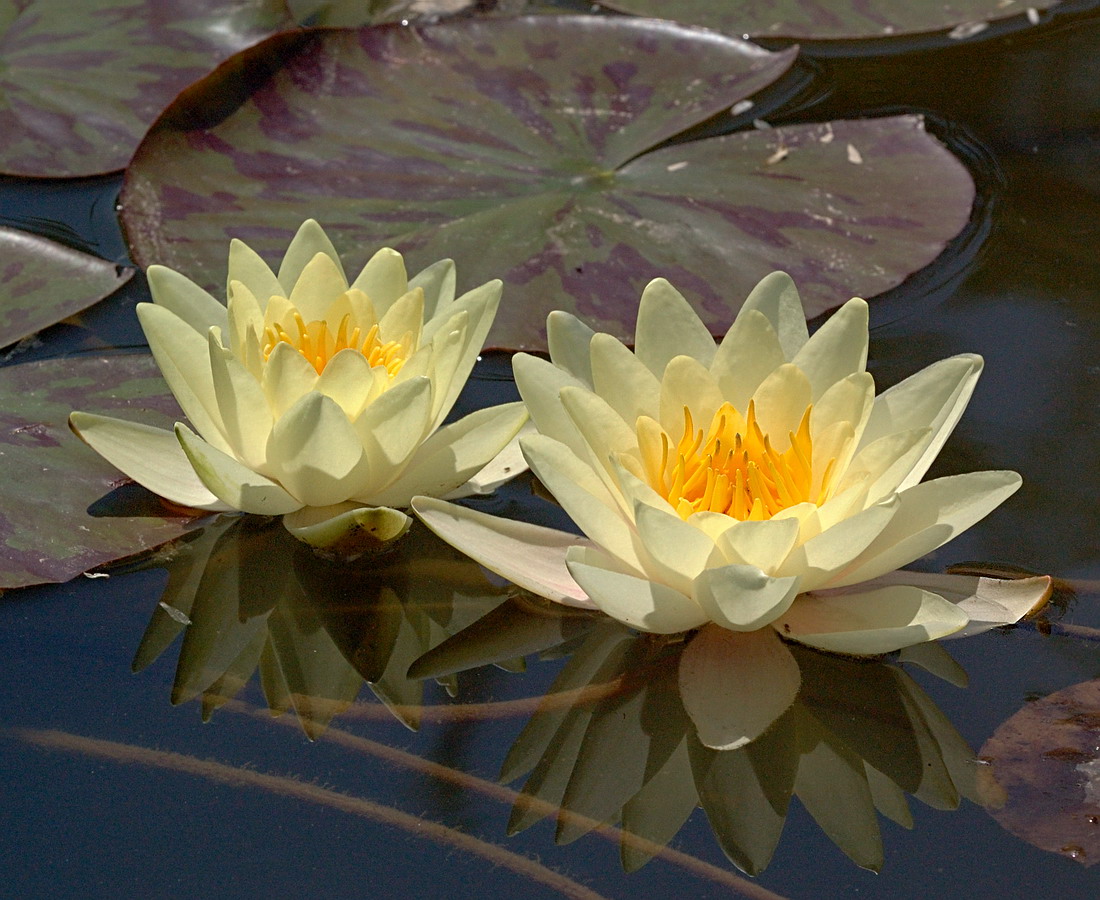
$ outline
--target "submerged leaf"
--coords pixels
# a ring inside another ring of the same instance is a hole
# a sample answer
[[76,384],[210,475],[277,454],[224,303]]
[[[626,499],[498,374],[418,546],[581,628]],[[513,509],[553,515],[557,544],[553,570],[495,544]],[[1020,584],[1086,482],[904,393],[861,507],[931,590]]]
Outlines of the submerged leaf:
[[562,306],[624,340],[632,333],[639,291],[652,278],[665,275],[687,293],[712,331],[727,326],[736,306],[761,277],[778,268],[793,275],[813,316],[852,297],[882,293],[934,259],[967,222],[975,189],[966,169],[913,116],[756,130],[666,146],[666,142],[775,83],[794,61],[794,49],[774,54],[736,39],[665,23],[621,18],[551,16],[325,32],[299,50],[229,118],[214,127],[177,130],[187,111],[181,106],[149,133],[126,176],[122,215],[135,260],[167,264],[208,287],[220,281],[225,243],[237,236],[266,256],[281,248],[304,215],[317,217],[352,264],[383,242],[400,249],[413,267],[451,256],[470,283],[502,277],[506,293],[488,342],[495,347],[545,349],[544,317]]

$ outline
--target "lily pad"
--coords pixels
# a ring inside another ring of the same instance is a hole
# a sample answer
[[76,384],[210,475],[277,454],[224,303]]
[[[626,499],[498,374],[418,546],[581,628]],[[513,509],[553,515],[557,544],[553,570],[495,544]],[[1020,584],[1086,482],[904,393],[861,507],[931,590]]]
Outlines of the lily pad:
[[65,421],[73,409],[126,416],[166,427],[181,416],[150,355],[82,356],[33,362],[0,369],[0,458],[4,474],[0,481],[0,589],[67,580],[89,569],[134,554],[179,537],[197,524],[197,518],[165,508],[153,495],[137,487],[71,434]]
[[545,349],[545,314],[562,307],[624,340],[632,334],[639,293],[651,277],[666,276],[691,297],[712,331],[723,334],[741,301],[762,276],[780,267],[794,276],[811,315],[833,308],[854,294],[869,296],[885,291],[934,259],[967,222],[975,190],[966,169],[912,116],[749,131],[674,145],[669,140],[776,82],[794,61],[795,49],[773,54],[738,39],[649,19],[555,16],[327,32],[299,52],[227,120],[209,129],[178,130],[166,116],[137,151],[124,183],[122,219],[136,261],[169,265],[208,287],[223,282],[228,241],[236,236],[273,260],[305,217],[316,216],[353,267],[383,242],[402,250],[413,270],[449,256],[470,286],[500,276],[507,286],[489,345],[513,349]]
[[1002,724],[981,749],[978,789],[989,812],[1005,829],[1036,847],[1072,858],[1089,867],[1100,861],[1100,736],[1100,679],[1072,686],[1026,706]]
[[333,27],[348,27],[395,22],[423,17],[451,15],[468,9],[476,5],[476,0],[287,0],[287,4],[297,22],[304,24]]
[[[673,6],[676,21],[704,26],[729,33],[757,37],[787,37],[805,40],[877,38],[952,30],[951,38],[961,39],[979,34],[989,22],[1026,14],[1034,15],[1027,10],[1044,10],[1057,4],[1060,0],[955,0],[947,4],[939,0],[850,0],[825,4],[811,0],[681,0]],[[603,7],[642,16],[668,17],[670,6],[665,0],[597,0]]]
[[0,6],[0,131],[5,137],[0,153],[0,171],[16,175],[66,177],[103,173],[123,168],[151,123],[180,92],[234,54],[293,24],[282,0],[83,0],[3,0]]
[[68,248],[47,239],[16,230],[0,227],[0,308],[0,347],[8,345],[95,304],[126,283],[134,275],[132,270]]

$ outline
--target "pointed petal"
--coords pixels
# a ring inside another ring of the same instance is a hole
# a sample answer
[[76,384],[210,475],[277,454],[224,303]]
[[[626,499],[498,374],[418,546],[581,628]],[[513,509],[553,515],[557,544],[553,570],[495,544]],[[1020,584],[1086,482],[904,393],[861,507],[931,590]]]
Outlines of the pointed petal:
[[315,388],[319,378],[315,369],[297,350],[288,343],[279,342],[271,353],[263,370],[262,385],[267,402],[275,419],[280,418],[303,396]]
[[376,552],[401,537],[410,527],[412,520],[404,512],[384,507],[367,507],[352,503],[342,503],[323,507],[306,507],[283,517],[283,524],[292,535],[328,557],[346,561],[354,560],[365,553]]
[[676,356],[685,355],[694,357],[705,366],[711,365],[716,349],[715,340],[686,299],[666,279],[658,278],[651,281],[644,290],[640,301],[636,329],[635,352],[638,358],[657,378],[661,378],[668,362]]
[[571,420],[584,441],[586,453],[581,459],[587,461],[597,475],[614,491],[615,486],[610,464],[610,457],[615,454],[637,450],[637,440],[634,429],[617,416],[606,401],[596,394],[583,389],[564,387],[559,394],[560,400]]
[[612,336],[603,333],[594,335],[590,343],[591,363],[591,377],[594,391],[606,400],[628,426],[633,427],[638,417],[644,415],[656,417],[661,386],[658,380],[625,345]]
[[430,497],[416,497],[411,506],[423,522],[440,538],[460,550],[491,571],[527,590],[558,603],[581,608],[596,608],[569,573],[566,564],[566,551],[571,546],[587,543],[586,539],[576,535],[523,522],[496,517]]
[[697,627],[707,621],[706,615],[693,599],[665,585],[624,573],[609,556],[593,548],[574,546],[567,551],[566,562],[569,572],[597,607],[613,618],[639,630],[663,634],[676,633]]
[[680,689],[685,709],[695,725],[700,740],[705,746],[720,750],[734,750],[755,740],[793,704],[801,684],[799,668],[792,655],[771,628],[752,632],[732,632],[715,625],[708,625],[693,638],[681,657],[679,672]]
[[792,518],[737,522],[724,530],[716,542],[719,549],[729,563],[751,566],[770,574],[777,572],[792,550],[799,535],[799,523],[797,518]]
[[670,436],[682,435],[684,425],[684,408],[690,409],[695,427],[705,429],[709,427],[715,413],[725,400],[717,383],[703,364],[690,356],[677,356],[667,363],[659,388],[659,422]]
[[402,255],[391,248],[383,248],[376,252],[367,263],[351,287],[361,291],[369,297],[374,305],[377,314],[380,318],[397,299],[405,294],[409,289],[407,274]]
[[226,331],[230,347],[233,351],[257,377],[261,376],[262,364],[260,360],[260,351],[259,340],[264,331],[264,315],[259,301],[248,287],[240,281],[231,281],[229,287]]
[[931,427],[934,435],[924,453],[899,485],[900,490],[916,485],[931,465],[960,418],[973,392],[983,366],[981,356],[965,354],[934,363],[884,392],[877,397],[861,441],[861,447],[888,434],[920,427]]
[[[395,482],[368,495],[372,505],[383,505],[406,508],[414,495],[441,497],[450,494],[476,475],[508,445],[527,419],[525,406],[518,402],[479,410],[438,430],[421,444]],[[518,449],[512,473],[502,473],[501,477],[507,479],[527,468]]]
[[263,515],[281,515],[301,508],[303,503],[292,496],[278,484],[246,467],[238,461],[208,444],[182,424],[176,423],[176,436],[195,471],[206,487],[231,508]]
[[328,397],[316,392],[309,392],[293,405],[271,430],[267,451],[269,467],[285,488],[306,506],[327,506],[345,501],[355,493],[363,481],[368,466],[361,443],[340,407]]
[[841,521],[792,550],[786,561],[778,573],[784,575],[801,575],[802,589],[809,591],[826,584],[832,585],[835,573],[843,571],[883,534],[900,511],[901,503],[894,498],[869,508]]
[[276,295],[285,296],[286,292],[272,270],[257,253],[241,240],[235,238],[231,240],[228,260],[227,297],[231,295],[233,281],[238,281],[246,285],[259,302],[262,310],[266,308],[266,304],[269,298]]
[[746,310],[758,310],[765,315],[774,328],[785,357],[788,361],[793,360],[808,340],[808,330],[802,305],[794,282],[787,273],[777,271],[765,276],[752,291],[742,307],[742,316]]
[[784,452],[789,446],[788,434],[797,430],[807,407],[810,403],[811,391],[809,380],[795,365],[786,364],[772,372],[756,390],[753,397],[756,417],[762,431],[768,435],[777,452]]
[[517,353],[512,360],[514,378],[521,397],[529,409],[531,419],[540,433],[566,444],[576,455],[583,452],[583,441],[560,401],[559,395],[562,388],[567,386],[582,389],[588,387],[566,370],[538,357],[523,353]]
[[714,541],[704,532],[696,528],[678,516],[639,502],[634,507],[635,524],[648,560],[643,557],[643,564],[652,562],[652,566],[646,565],[647,570],[659,580],[686,594],[690,594],[693,583],[707,564],[715,548]]
[[868,306],[865,300],[853,298],[833,314],[801,348],[792,361],[808,376],[812,387],[812,399],[815,403],[830,386],[854,373],[863,372],[866,366],[868,346]]
[[150,303],[138,303],[136,312],[157,365],[185,415],[204,438],[223,451],[230,450],[226,440],[213,387],[206,333],[201,334],[189,328],[169,309]]
[[369,404],[354,424],[354,434],[370,456],[375,485],[390,482],[392,470],[404,464],[423,440],[429,428],[432,384],[427,377],[419,377],[398,384],[383,393]]
[[381,317],[379,325],[380,333],[384,341],[399,340],[407,333],[413,334],[413,347],[419,346],[419,340],[425,318],[424,311],[424,295],[420,289],[412,289],[397,299]]
[[173,312],[184,322],[201,335],[205,335],[211,325],[224,329],[228,326],[226,307],[188,278],[169,268],[159,265],[152,265],[146,271],[149,287],[155,303]]
[[266,462],[266,445],[274,422],[264,392],[253,376],[232,353],[223,347],[212,329],[208,340],[210,367],[215,395],[228,442],[234,453],[246,466],[259,470]]
[[898,494],[898,510],[887,527],[842,571],[825,583],[831,587],[856,584],[897,569],[934,550],[984,517],[1015,492],[1023,482],[1017,472],[985,471],[946,477],[919,484]]
[[353,421],[359,417],[373,392],[375,383],[370,364],[366,357],[357,350],[349,348],[339,352],[331,359],[313,385],[312,389],[331,398],[341,407],[348,419]]
[[305,322],[324,319],[332,303],[347,290],[347,284],[339,261],[323,252],[318,252],[303,268],[289,295],[290,303],[297,308]]
[[726,628],[740,632],[755,631],[771,623],[789,609],[798,594],[798,577],[772,578],[754,566],[732,565],[705,569],[696,580],[693,587],[693,596],[712,621]]
[[69,419],[70,427],[80,438],[105,459],[135,481],[162,497],[176,504],[202,510],[223,511],[233,508],[220,500],[201,482],[172,432],[142,424],[83,412],[73,412]]
[[[333,245],[319,224],[314,219],[308,219],[301,225],[288,247],[278,271],[278,280],[282,288],[281,292],[272,291],[272,294],[279,293],[286,297],[290,296],[303,271],[319,252],[328,256],[339,271],[343,280],[343,286],[337,293],[332,295],[332,300],[347,287],[339,257]],[[256,293],[262,299],[262,293]],[[247,279],[241,278],[247,283]]]
[[[449,499],[474,495],[486,495],[529,469],[527,462],[523,457],[520,441],[521,436],[537,433],[534,427],[527,416],[525,406],[523,423],[513,436],[490,461],[473,475],[466,482],[444,496]],[[503,410],[500,414],[502,420],[508,417]]]
[[595,332],[576,317],[563,311],[555,310],[547,316],[547,334],[550,357],[554,365],[563,369],[590,389],[593,385],[593,379],[590,362],[590,344]]
[[456,285],[456,268],[452,259],[442,259],[424,269],[407,282],[408,291],[419,287],[424,293],[424,317],[426,321],[445,311],[454,300]]
[[856,655],[877,655],[929,640],[936,640],[958,631],[967,625],[967,614],[937,594],[907,585],[894,586],[856,593],[834,592],[801,595],[789,611],[776,622],[775,626],[784,636],[823,650]]
[[710,369],[725,399],[740,411],[745,411],[749,400],[766,377],[786,361],[773,326],[766,316],[758,310],[748,309],[741,312],[718,347]]

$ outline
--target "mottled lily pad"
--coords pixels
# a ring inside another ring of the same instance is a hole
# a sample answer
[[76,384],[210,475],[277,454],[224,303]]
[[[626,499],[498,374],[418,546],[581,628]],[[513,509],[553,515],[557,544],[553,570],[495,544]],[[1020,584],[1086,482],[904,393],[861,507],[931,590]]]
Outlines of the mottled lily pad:
[[296,21],[304,24],[334,27],[350,27],[408,20],[423,17],[442,16],[454,14],[475,6],[477,0],[286,0]]
[[1004,828],[1034,846],[1072,858],[1089,867],[1100,861],[1100,748],[1100,679],[1072,686],[1026,706],[1001,725],[981,749],[980,758],[986,765],[979,769],[979,789],[988,811]]
[[101,173],[123,168],[151,123],[182,90],[234,54],[293,24],[282,0],[79,0],[8,0],[0,5],[0,104],[0,171],[17,175],[67,177]]
[[115,291],[132,277],[133,271],[68,248],[47,239],[12,229],[0,228],[0,347],[8,345],[89,307]]
[[953,30],[952,37],[963,39],[980,33],[989,22],[1026,14],[1033,16],[1028,10],[1044,10],[1057,4],[1061,0],[955,0],[947,4],[939,0],[852,0],[824,4],[815,0],[700,0],[680,0],[672,6],[664,0],[596,0],[604,7],[641,16],[669,17],[670,9],[678,22],[700,25],[733,34],[757,37],[789,37],[803,40],[876,38]]
[[353,267],[383,242],[403,251],[412,269],[452,256],[467,287],[500,276],[507,286],[489,345],[514,349],[543,349],[545,314],[564,307],[623,339],[632,334],[638,298],[647,280],[663,274],[693,299],[711,330],[723,334],[744,297],[762,276],[779,267],[793,274],[811,315],[836,306],[854,294],[872,297],[933,260],[968,220],[975,189],[966,169],[913,116],[752,131],[665,146],[669,139],[719,114],[779,79],[794,60],[795,50],[775,53],[709,32],[640,19],[561,16],[328,32],[295,55],[233,115],[214,128],[181,131],[162,121],[138,150],[124,184],[122,217],[136,261],[169,265],[208,287],[223,282],[228,239],[238,237],[275,259],[304,217],[317,217]]
[[93,567],[151,548],[189,531],[198,520],[178,510],[168,510],[146,490],[137,487],[71,434],[65,422],[73,408],[128,417],[167,427],[181,415],[150,355],[70,358],[33,362],[0,369],[0,571],[0,589],[69,579]]

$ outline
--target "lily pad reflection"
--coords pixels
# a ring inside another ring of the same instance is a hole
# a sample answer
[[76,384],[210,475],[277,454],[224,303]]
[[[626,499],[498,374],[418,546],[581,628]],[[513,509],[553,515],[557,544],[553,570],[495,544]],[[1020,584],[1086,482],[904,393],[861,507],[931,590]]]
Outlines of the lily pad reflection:
[[[641,867],[675,836],[697,805],[702,805],[724,854],[741,870],[756,875],[768,865],[782,832],[791,798],[796,796],[829,838],[858,865],[876,871],[884,864],[878,813],[908,828],[913,824],[906,794],[940,810],[957,807],[961,796],[975,799],[973,751],[930,698],[899,665],[879,660],[846,658],[791,645],[802,683],[793,705],[757,740],[734,751],[707,748],[684,706],[679,683],[680,658],[691,639],[639,636],[613,621],[565,609],[558,623],[587,623],[553,650],[571,650],[567,663],[509,751],[499,780],[527,779],[510,817],[509,830],[513,834],[548,816],[556,816],[556,842],[568,844],[604,822],[622,823],[621,859],[627,871]],[[511,646],[514,652],[530,652],[532,632],[542,630],[547,651],[552,648],[551,610],[537,604],[524,615],[517,599],[493,612],[498,619],[509,609],[511,632],[475,626],[439,645],[411,666],[410,676],[436,677],[503,658],[509,651],[502,633],[525,635]]]
[[[333,718],[353,703],[364,682],[409,729],[419,727],[424,684],[406,677],[409,663],[454,633],[488,613],[505,599],[505,589],[489,584],[478,567],[417,526],[389,553],[356,566],[329,562],[312,555],[277,522],[256,517],[224,517],[207,528],[196,538],[175,548],[173,558],[161,562],[169,571],[169,581],[134,657],[133,669],[140,672],[160,656],[183,633],[171,696],[173,704],[200,698],[204,720],[238,694],[256,671],[269,707],[276,716],[293,709],[311,740],[319,736]],[[439,680],[453,694],[457,682],[450,676]]]

